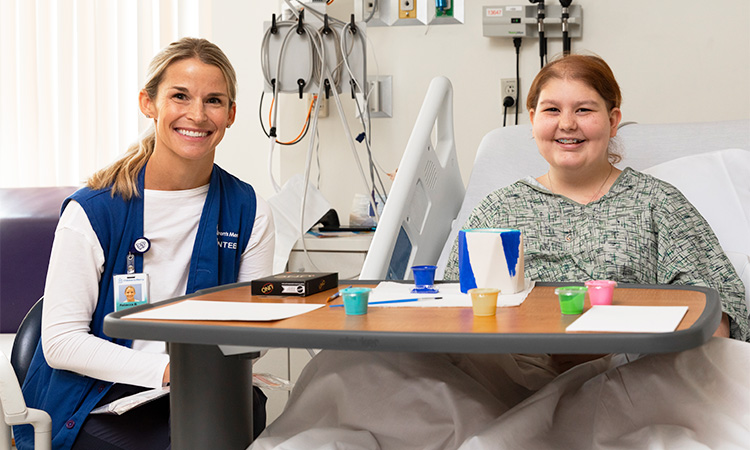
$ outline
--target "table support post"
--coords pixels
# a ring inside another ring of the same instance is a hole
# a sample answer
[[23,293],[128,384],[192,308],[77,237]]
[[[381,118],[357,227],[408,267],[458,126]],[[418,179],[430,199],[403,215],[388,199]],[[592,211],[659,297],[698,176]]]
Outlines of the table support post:
[[201,448],[244,449],[251,443],[253,434],[252,425],[252,359],[239,356],[224,356],[216,345],[179,344],[169,343],[171,382],[170,402],[171,416],[171,448],[176,450]]

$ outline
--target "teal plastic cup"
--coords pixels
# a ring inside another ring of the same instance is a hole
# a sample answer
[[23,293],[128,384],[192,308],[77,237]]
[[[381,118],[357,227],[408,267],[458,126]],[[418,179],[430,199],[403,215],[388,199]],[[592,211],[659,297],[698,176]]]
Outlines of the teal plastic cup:
[[586,293],[588,289],[584,286],[567,286],[565,287],[560,287],[555,289],[555,294],[558,295],[561,310],[562,314],[573,315],[581,314],[583,311]]
[[343,299],[344,308],[347,315],[362,315],[367,314],[367,310],[369,295],[372,289],[368,288],[353,287],[351,288],[340,289],[340,293]]

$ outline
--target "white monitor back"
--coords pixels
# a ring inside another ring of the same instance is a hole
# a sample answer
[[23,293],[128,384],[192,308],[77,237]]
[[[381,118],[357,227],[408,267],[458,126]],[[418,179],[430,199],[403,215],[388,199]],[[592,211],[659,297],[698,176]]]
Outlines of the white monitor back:
[[[410,267],[414,265],[435,264],[464,198],[465,189],[458,165],[453,129],[452,88],[450,81],[444,77],[436,77],[431,83],[400,163],[398,170],[378,224],[360,275],[362,280],[407,279],[412,278]],[[436,139],[433,145],[433,129]]]

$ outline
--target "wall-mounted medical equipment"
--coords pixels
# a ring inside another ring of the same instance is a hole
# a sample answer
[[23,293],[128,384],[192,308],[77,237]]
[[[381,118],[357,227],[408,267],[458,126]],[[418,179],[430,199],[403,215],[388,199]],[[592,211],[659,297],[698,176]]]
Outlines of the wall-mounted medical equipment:
[[571,46],[570,36],[569,32],[570,6],[573,0],[559,0],[562,8],[561,15],[561,24],[563,44],[563,53],[566,55],[570,54]]
[[[278,19],[274,14],[271,21],[264,23],[265,30],[261,48],[261,63],[264,76],[264,92],[290,92],[301,95],[308,92],[317,92],[320,82],[324,83],[324,92],[328,98],[331,89],[336,88],[339,93],[357,90],[366,84],[366,43],[363,33],[357,31],[364,28],[364,23],[353,21],[346,22],[329,17],[326,13],[324,3],[309,3],[294,17]],[[325,66],[331,74],[330,84],[325,84]]]
[[[282,222],[291,232],[290,245],[299,236],[306,253],[304,235],[331,207],[327,204],[308,222],[308,210],[315,206],[310,204],[315,186],[310,183],[311,169],[320,138],[317,129],[321,100],[330,98],[334,103],[354,159],[376,219],[380,217],[375,199],[385,199],[385,188],[375,165],[370,146],[370,109],[368,105],[370,90],[367,78],[367,41],[364,22],[357,22],[353,13],[346,22],[326,14],[327,2],[304,0],[284,0],[285,9],[280,18],[275,15],[265,25],[265,31],[261,46],[261,62],[264,78],[263,92],[261,96],[260,115],[261,123],[266,131],[263,97],[266,93],[272,93],[268,115],[268,135],[270,143],[268,158],[269,177],[277,194],[269,199],[277,225],[277,253],[274,264],[285,264],[291,245],[285,246],[283,255],[279,255],[279,238]],[[275,148],[279,145],[293,145],[301,142],[305,137],[309,136],[304,176],[300,176],[299,188],[293,191],[294,199],[285,199],[291,179],[282,186],[275,180],[273,166]],[[282,95],[296,97],[305,102],[306,118],[303,129],[295,139],[285,142],[279,138],[279,100]],[[342,103],[350,98],[355,102],[359,125],[354,125],[354,131],[350,128]],[[284,216],[284,209],[295,208],[298,203],[300,213],[288,221],[276,220],[277,215]],[[383,96],[378,96],[378,104],[382,103]],[[382,87],[378,76],[376,86]],[[364,150],[361,157],[357,147]],[[316,265],[310,260],[311,268]]]
[[[525,5],[484,6],[482,15],[483,35],[487,37],[514,38],[514,37],[539,38],[539,4],[528,4]],[[558,4],[547,4],[545,8],[543,23],[544,36],[548,39],[563,38],[563,7]],[[578,38],[582,37],[583,11],[581,5],[568,5],[567,30],[569,38]]]
[[546,61],[547,49],[547,39],[545,36],[544,28],[545,10],[545,0],[528,0],[533,4],[537,4],[537,14],[536,18],[537,24],[537,30],[539,41],[539,52],[541,64],[541,68],[545,65]]
[[354,0],[355,12],[360,19],[370,27],[383,26],[405,26],[443,24],[458,24],[464,22],[464,0]]
[[539,58],[541,68],[547,63],[548,39],[562,38],[564,55],[571,52],[571,38],[578,38],[582,37],[583,13],[582,7],[578,5],[571,5],[572,0],[558,0],[559,4],[545,4],[545,0],[529,0],[530,4],[520,5],[484,6],[482,10],[483,36],[493,38],[512,38],[516,56],[516,79],[501,79],[501,104],[503,111],[503,127],[507,122],[507,115],[512,112],[515,116],[515,124],[518,125],[518,113],[521,106],[519,102],[521,95],[520,64],[520,50],[523,38],[539,39]]

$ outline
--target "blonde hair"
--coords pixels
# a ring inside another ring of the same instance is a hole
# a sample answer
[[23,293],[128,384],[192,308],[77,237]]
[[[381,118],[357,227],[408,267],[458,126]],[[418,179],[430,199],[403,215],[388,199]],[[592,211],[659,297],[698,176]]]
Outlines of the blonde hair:
[[[182,38],[166,47],[154,57],[149,66],[146,83],[143,89],[150,99],[157,99],[158,88],[168,67],[173,63],[185,59],[196,58],[205,64],[214,65],[222,71],[227,85],[230,107],[235,102],[237,91],[237,80],[235,71],[227,57],[220,48],[206,39],[190,38]],[[124,156],[109,166],[94,173],[87,181],[87,187],[97,190],[112,187],[111,196],[119,195],[126,200],[140,195],[137,188],[137,177],[154,151],[156,138],[154,128],[150,127],[137,143],[130,146]]]

